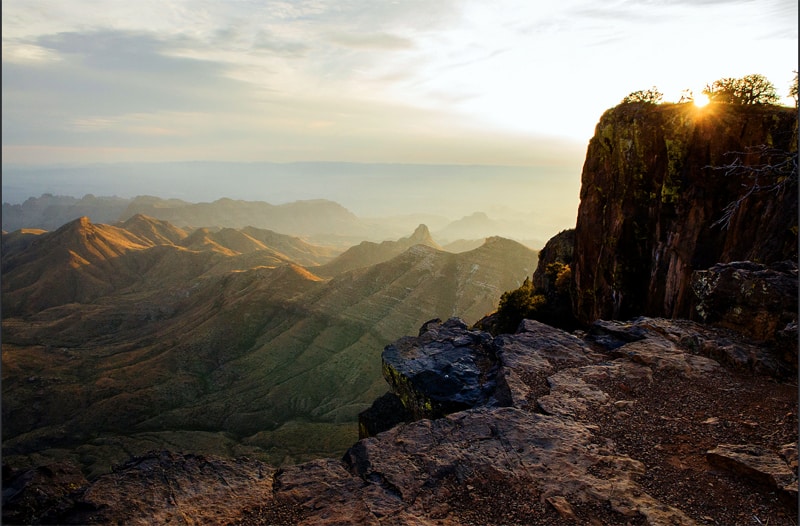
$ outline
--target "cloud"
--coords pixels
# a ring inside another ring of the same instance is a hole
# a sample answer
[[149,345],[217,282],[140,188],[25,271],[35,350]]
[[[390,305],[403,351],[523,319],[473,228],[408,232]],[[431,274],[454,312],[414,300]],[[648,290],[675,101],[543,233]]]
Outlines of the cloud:
[[259,50],[264,50],[281,56],[290,57],[305,57],[311,48],[309,45],[303,42],[283,39],[277,37],[273,34],[267,31],[262,30],[257,33],[253,42],[254,49]]
[[236,96],[247,96],[242,84],[226,76],[228,65],[217,62],[168,55],[170,46],[168,42],[143,33],[104,30],[87,33],[62,33],[40,37],[35,43],[60,59],[43,66],[33,63],[3,63],[3,97],[17,102],[7,107],[36,112],[40,104],[48,105],[76,118],[162,111],[183,111],[203,109],[212,105],[229,106]]
[[392,34],[384,33],[353,34],[351,33],[334,33],[328,37],[330,41],[342,46],[356,49],[379,50],[389,50],[410,49],[414,47],[413,40]]

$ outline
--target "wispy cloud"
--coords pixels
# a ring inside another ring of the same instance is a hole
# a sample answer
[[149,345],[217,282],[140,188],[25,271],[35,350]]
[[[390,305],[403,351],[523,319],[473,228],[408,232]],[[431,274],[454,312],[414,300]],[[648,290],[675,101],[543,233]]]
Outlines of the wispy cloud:
[[413,41],[407,38],[387,33],[371,33],[363,34],[341,33],[333,33],[328,36],[329,41],[342,46],[356,49],[379,50],[387,50],[410,49],[414,47]]
[[787,84],[797,63],[797,3],[784,0],[618,0],[602,4],[585,0],[566,0],[556,3],[504,0],[488,3],[478,0],[312,0],[300,2],[287,0],[143,0],[133,3],[80,0],[11,0],[3,3],[3,144],[25,153],[25,145],[73,146],[73,152],[89,153],[94,145],[106,152],[147,151],[174,158],[199,154],[276,160],[384,158],[391,161],[421,159],[458,162],[502,151],[502,162],[524,162],[530,151],[509,152],[510,134],[532,145],[544,135],[566,136],[583,144],[601,113],[631,91],[655,85],[664,90],[701,86],[720,77],[762,72],[780,87]]

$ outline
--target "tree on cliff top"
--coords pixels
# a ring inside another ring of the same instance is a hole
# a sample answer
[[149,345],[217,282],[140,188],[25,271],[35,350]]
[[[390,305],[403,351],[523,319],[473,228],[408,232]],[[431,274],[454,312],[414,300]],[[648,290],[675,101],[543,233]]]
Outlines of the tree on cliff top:
[[645,90],[638,90],[627,95],[622,101],[623,104],[634,103],[656,104],[660,103],[663,98],[663,94],[654,85],[651,89]]
[[775,86],[765,77],[759,74],[753,74],[740,78],[722,78],[705,87],[703,92],[711,102],[719,102],[742,105],[773,104],[779,100]]
[[789,90],[789,96],[794,99],[796,108],[798,105],[798,71],[794,71],[795,75],[793,82]]

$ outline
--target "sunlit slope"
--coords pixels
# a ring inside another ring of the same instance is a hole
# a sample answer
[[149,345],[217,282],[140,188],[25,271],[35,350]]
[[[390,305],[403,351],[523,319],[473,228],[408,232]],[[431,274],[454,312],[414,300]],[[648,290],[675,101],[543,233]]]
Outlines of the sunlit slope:
[[84,217],[65,225],[54,232],[40,235],[25,250],[4,258],[2,300],[4,315],[13,315],[19,312],[32,313],[51,306],[72,302],[86,302],[128,286],[136,280],[137,269],[125,255],[132,251],[139,251],[155,245],[151,242],[119,227],[92,224]]
[[118,258],[139,271],[139,278],[127,288],[116,288],[92,301],[64,303],[29,314],[12,316],[3,320],[3,440],[6,456],[30,455],[33,460],[67,455],[80,459],[90,472],[99,472],[137,452],[166,447],[188,451],[257,455],[277,463],[342,452],[357,436],[356,415],[386,389],[380,374],[380,353],[385,345],[431,318],[458,315],[472,322],[493,309],[502,291],[515,288],[534,269],[534,252],[515,242],[493,237],[478,249],[454,255],[420,244],[385,262],[341,274],[328,282],[300,265],[264,266],[221,272],[221,265],[249,256],[167,245],[132,248]]
[[262,266],[274,267],[292,263],[303,265],[316,265],[330,260],[336,254],[332,249],[314,246],[294,237],[252,227],[241,231],[226,229],[216,232],[203,228],[189,234],[167,222],[141,215],[137,215],[116,226],[91,223],[86,217],[68,223],[56,231],[47,233],[19,231],[3,235],[3,244],[11,250],[3,256],[3,309],[5,315],[31,314],[47,308],[68,303],[87,303],[106,296],[145,290],[207,273],[218,274]]

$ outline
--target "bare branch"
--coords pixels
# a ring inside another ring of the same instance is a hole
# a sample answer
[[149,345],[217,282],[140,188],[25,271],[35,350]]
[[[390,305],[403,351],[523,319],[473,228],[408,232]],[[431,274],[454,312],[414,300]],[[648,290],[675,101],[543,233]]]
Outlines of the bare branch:
[[[730,163],[720,166],[709,166],[705,167],[717,171],[724,171],[726,176],[736,176],[745,175],[750,180],[750,184],[742,184],[748,190],[741,196],[727,205],[724,209],[722,217],[713,223],[712,227],[719,226],[724,229],[729,228],[733,217],[745,201],[754,195],[764,194],[772,192],[778,195],[793,184],[797,184],[798,174],[798,152],[790,152],[765,145],[754,146],[743,152],[729,152],[725,155],[736,156]],[[757,155],[760,162],[755,164],[745,164],[743,159]]]

